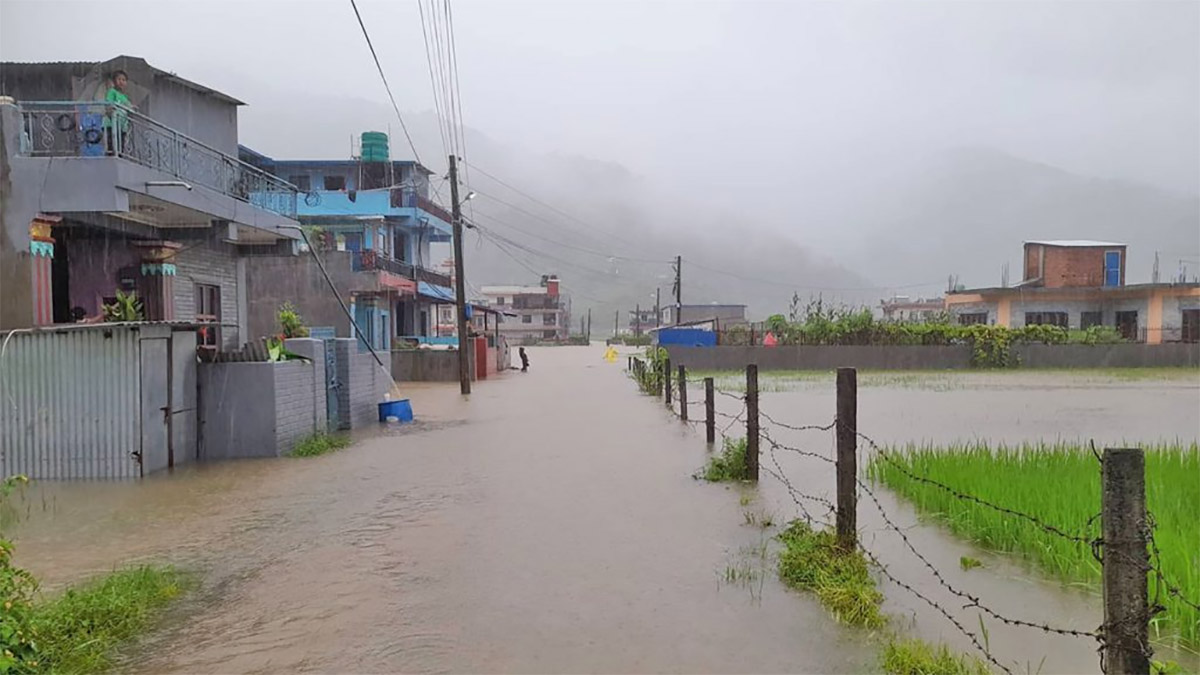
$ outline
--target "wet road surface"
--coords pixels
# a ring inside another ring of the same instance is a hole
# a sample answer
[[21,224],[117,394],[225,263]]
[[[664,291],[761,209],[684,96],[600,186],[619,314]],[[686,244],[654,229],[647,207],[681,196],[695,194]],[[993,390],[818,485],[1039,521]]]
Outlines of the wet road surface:
[[[122,670],[146,672],[858,672],[874,668],[878,645],[867,633],[838,626],[811,596],[782,589],[765,546],[775,530],[746,525],[746,512],[772,515],[777,525],[798,512],[781,484],[765,477],[760,487],[707,485],[690,477],[707,457],[700,430],[679,423],[660,404],[639,395],[618,364],[603,363],[600,348],[531,349],[532,370],[476,384],[470,400],[461,400],[455,385],[407,385],[419,422],[367,435],[349,450],[320,458],[241,461],[199,467],[134,483],[45,484],[29,491],[17,535],[19,560],[53,587],[136,560],[167,560],[197,571],[203,586],[173,610],[163,626],[134,650]],[[1001,611],[1091,630],[1100,622],[1096,597],[1045,581],[1014,563],[978,552],[932,527],[920,525],[912,512],[880,489],[880,501],[931,562]],[[980,415],[1011,431],[1005,438],[1068,436],[1040,423],[1021,425],[1022,392],[928,391],[899,388],[862,391],[859,428],[883,441],[991,433]],[[989,627],[991,648],[1007,660],[1046,672],[1094,672],[1095,643]],[[859,511],[864,540],[895,571],[940,601],[939,590],[866,504]],[[827,423],[833,416],[833,382],[802,391],[764,394],[763,410],[780,421]],[[928,607],[887,584],[888,608],[909,631],[969,651],[971,644]],[[828,496],[833,480],[821,463],[779,455],[781,466],[799,488]],[[829,451],[832,436],[774,431],[778,441]],[[1112,433],[1127,427],[1104,399],[1092,402]],[[988,569],[965,573],[957,568],[959,555],[982,557]],[[1173,394],[1196,407],[1200,389],[1192,382]],[[1187,435],[1185,422],[1159,424],[1163,436]],[[939,420],[938,433],[923,434],[913,418]],[[1116,402],[1156,395],[1135,391],[1113,394]],[[1014,405],[1005,427],[999,400]],[[968,626],[978,626],[973,614],[959,612]],[[720,407],[735,414],[737,403],[729,398]]]

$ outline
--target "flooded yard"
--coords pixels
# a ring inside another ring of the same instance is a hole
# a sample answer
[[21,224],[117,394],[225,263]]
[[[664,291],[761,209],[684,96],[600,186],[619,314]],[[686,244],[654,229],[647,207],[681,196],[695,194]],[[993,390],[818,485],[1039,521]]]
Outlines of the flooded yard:
[[[52,588],[138,560],[166,560],[198,573],[201,588],[172,610],[163,627],[132,650],[122,670],[141,672],[597,672],[859,672],[876,668],[878,642],[868,633],[838,625],[813,597],[784,589],[775,576],[771,537],[799,511],[783,485],[765,474],[759,486],[713,486],[691,478],[707,457],[702,430],[679,422],[661,404],[639,394],[619,364],[604,363],[599,348],[529,349],[532,370],[478,383],[469,399],[460,398],[455,384],[406,385],[418,422],[365,434],[348,450],[316,458],[243,461],[196,467],[138,482],[42,484],[27,489],[15,533],[19,560]],[[1127,379],[1098,374],[1006,373],[862,378],[858,428],[879,442],[1082,438],[1107,443],[1198,437],[1200,376]],[[931,564],[1002,613],[1090,631],[1101,622],[1095,593],[1061,586],[1007,557],[991,555],[953,538],[878,487],[879,502]],[[1096,643],[988,623],[990,651],[1016,671],[1096,672]],[[977,615],[943,592],[865,498],[858,509],[863,541],[896,574],[977,630]],[[834,418],[834,380],[805,376],[793,384],[765,387],[762,410],[781,423],[826,424]],[[966,652],[972,644],[933,608],[885,582],[886,606],[906,631]],[[832,466],[811,459],[778,452],[779,467],[800,491],[832,496]],[[832,454],[832,433],[769,429],[778,442]],[[958,567],[964,554],[982,559],[986,567],[966,572]],[[718,396],[721,411],[738,413],[738,401]]]

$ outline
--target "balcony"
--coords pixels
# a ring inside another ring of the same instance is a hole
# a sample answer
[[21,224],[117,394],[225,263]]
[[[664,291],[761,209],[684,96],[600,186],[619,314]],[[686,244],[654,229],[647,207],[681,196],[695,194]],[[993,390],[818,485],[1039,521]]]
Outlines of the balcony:
[[357,272],[362,271],[384,271],[411,280],[449,288],[453,287],[449,276],[435,271],[415,266],[409,263],[393,259],[374,250],[352,251],[352,269]]
[[448,224],[453,224],[452,214],[437,203],[409,189],[392,189],[390,197],[392,207],[417,208],[438,218]]
[[115,156],[164,173],[189,183],[199,185],[261,209],[294,219],[297,212],[297,188],[285,181],[132,110],[110,104],[91,102],[21,102],[22,126],[21,153],[33,157],[103,158]]

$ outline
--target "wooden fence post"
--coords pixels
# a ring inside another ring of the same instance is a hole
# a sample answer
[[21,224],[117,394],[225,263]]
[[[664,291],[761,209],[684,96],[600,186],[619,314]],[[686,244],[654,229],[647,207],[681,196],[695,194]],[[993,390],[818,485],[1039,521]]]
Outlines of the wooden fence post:
[[759,481],[759,425],[758,372],[756,364],[748,364],[746,368],[746,434],[746,447],[745,464],[746,472],[748,480]]
[[1104,664],[1109,675],[1149,674],[1150,670],[1149,619],[1147,574],[1149,567],[1147,544],[1148,527],[1145,504],[1144,453],[1141,449],[1132,448],[1118,449],[1107,448],[1103,451],[1101,508],[1103,552],[1102,568],[1104,613]]
[[837,397],[836,408],[836,533],[838,545],[846,552],[856,548],[856,485],[857,465],[856,459],[857,437],[857,387],[856,368],[838,368],[836,384]]
[[705,392],[706,433],[706,442],[711,445],[715,442],[715,412],[714,389],[714,378],[710,377],[704,378]]
[[669,358],[663,360],[662,381],[662,385],[664,389],[664,400],[666,405],[670,406],[672,403],[672,388],[671,379],[672,373],[671,362]]
[[688,421],[688,402],[686,382],[686,370],[684,365],[678,365],[678,397],[680,405],[680,415],[682,421]]

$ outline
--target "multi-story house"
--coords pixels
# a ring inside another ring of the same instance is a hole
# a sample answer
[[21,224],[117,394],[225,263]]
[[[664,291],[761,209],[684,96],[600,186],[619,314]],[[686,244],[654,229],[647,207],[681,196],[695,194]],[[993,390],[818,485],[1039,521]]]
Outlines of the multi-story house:
[[[288,250],[299,236],[296,228],[297,189],[289,183],[238,159],[238,99],[152,66],[140,58],[120,56],[105,62],[0,63],[0,241],[0,329],[100,320],[103,305],[112,302],[118,291],[136,293],[146,320],[198,321],[213,324],[199,334],[200,343],[211,348],[237,347],[247,339],[246,257],[251,251]],[[122,90],[128,104],[104,102],[112,89]]]
[[1024,273],[1022,282],[1015,286],[956,290],[945,297],[946,309],[962,324],[987,324],[1014,327],[1036,324],[1048,324],[1074,329],[1085,329],[1095,326],[1112,326],[1128,340],[1150,343],[1200,341],[1200,284],[1182,279],[1166,283],[1126,284],[1126,244],[1082,240],[1026,242],[1024,246]]
[[542,275],[540,284],[536,286],[483,286],[480,290],[488,307],[502,314],[505,319],[498,324],[499,333],[510,342],[560,341],[569,338],[570,322],[570,298],[560,292],[560,281],[556,274]]
[[[199,459],[200,435],[197,353],[240,347],[248,338],[247,256],[252,252],[290,250],[298,236],[296,187],[238,159],[238,99],[132,57],[120,56],[104,62],[0,63],[0,342],[5,343],[0,392],[0,475],[22,473],[41,478],[136,477]],[[129,295],[141,306],[106,319],[103,307]]]
[[[356,158],[340,160],[278,160],[243,147],[241,159],[299,187],[298,218],[305,228],[308,244],[321,260],[363,334],[375,349],[389,350],[395,337],[423,338],[436,335],[437,306],[455,302],[452,279],[430,260],[430,243],[452,241],[451,214],[429,197],[431,171],[414,161],[389,159],[386,135],[376,132],[363,133],[363,152]],[[349,319],[333,294],[309,250],[296,250],[258,257],[250,264],[251,333],[256,336],[276,333],[275,313],[284,302],[292,303],[310,326],[327,335],[333,333],[341,337],[356,337]]]

